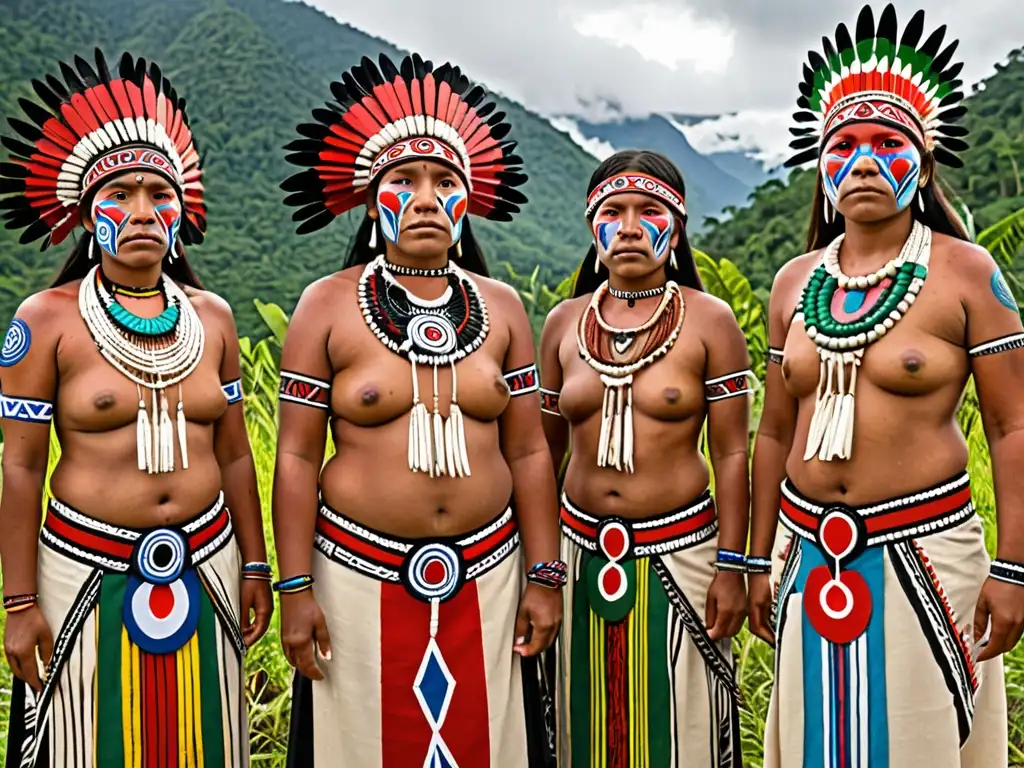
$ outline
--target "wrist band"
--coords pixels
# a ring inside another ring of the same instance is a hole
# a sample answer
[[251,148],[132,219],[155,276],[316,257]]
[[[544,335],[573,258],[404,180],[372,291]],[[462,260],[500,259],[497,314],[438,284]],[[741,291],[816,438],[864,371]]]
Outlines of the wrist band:
[[14,613],[26,610],[38,604],[38,595],[34,593],[22,594],[3,597],[3,607],[6,613]]
[[997,558],[991,562],[989,577],[1019,586],[1024,586],[1024,564],[1023,564]]
[[729,550],[719,549],[717,553],[716,561],[712,564],[717,571],[727,571],[743,573],[746,572],[746,556],[742,553]]
[[528,581],[552,589],[559,589],[567,583],[567,564],[559,560],[544,562],[539,562],[532,566],[526,577]]
[[745,563],[747,572],[751,574],[769,574],[772,569],[772,564],[770,558],[748,556]]
[[242,566],[241,573],[243,579],[268,581],[272,581],[272,571],[271,567],[268,563],[260,561],[246,563]]
[[273,590],[282,594],[288,594],[301,592],[311,588],[314,582],[313,576],[308,574],[296,576],[276,582],[272,586]]

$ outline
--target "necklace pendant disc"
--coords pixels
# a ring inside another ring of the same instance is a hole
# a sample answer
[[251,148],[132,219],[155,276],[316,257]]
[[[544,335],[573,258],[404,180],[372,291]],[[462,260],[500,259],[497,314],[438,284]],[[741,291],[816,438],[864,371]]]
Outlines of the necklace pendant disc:
[[614,351],[620,355],[626,353],[635,339],[635,335],[621,332],[614,335],[612,340]]

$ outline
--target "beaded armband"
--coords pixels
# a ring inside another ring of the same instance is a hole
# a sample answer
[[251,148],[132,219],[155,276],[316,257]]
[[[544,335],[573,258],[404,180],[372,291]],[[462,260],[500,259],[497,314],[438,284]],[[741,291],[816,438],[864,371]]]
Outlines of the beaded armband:
[[748,574],[767,574],[771,573],[772,567],[772,561],[768,558],[747,556],[745,560],[746,570]]
[[1017,563],[1010,561],[1000,559],[996,559],[991,562],[989,577],[1019,586],[1024,586],[1024,564]]
[[552,589],[559,589],[567,583],[567,564],[559,560],[545,562],[540,562],[531,567],[526,577],[528,581]]
[[53,406],[50,401],[9,396],[0,394],[0,410],[4,419],[33,423],[48,424],[52,421]]
[[507,372],[503,373],[504,379],[512,397],[525,395],[538,390],[539,386],[536,364],[532,364],[527,366]]
[[271,566],[265,562],[254,561],[256,562],[245,563],[242,567],[241,571],[242,579],[247,580],[272,581],[272,571]]
[[282,369],[280,377],[279,400],[327,410],[329,406],[329,399],[330,383],[325,381]]
[[754,391],[748,383],[749,377],[753,377],[753,371],[746,370],[729,374],[705,381],[705,397],[708,402],[721,400],[743,395]]
[[991,340],[978,345],[969,349],[968,354],[971,358],[1001,353],[1017,349],[1024,347],[1024,333],[1016,333]]
[[224,383],[221,387],[224,394],[227,399],[229,405],[242,401],[243,397],[243,393],[240,378]]
[[718,571],[729,571],[742,573],[746,572],[746,556],[742,553],[728,550],[718,549],[716,560],[713,564],[714,568]]
[[768,348],[768,362],[776,364],[781,365],[783,361],[783,350],[774,348]]
[[38,604],[38,595],[33,593],[31,594],[22,594],[3,597],[3,608],[6,613],[15,613],[26,610]]
[[272,586],[273,591],[283,594],[291,594],[301,592],[310,589],[314,582],[314,576],[307,574],[293,577],[276,582]]
[[540,387],[541,403],[541,411],[555,416],[562,417],[559,407],[559,402],[560,392]]

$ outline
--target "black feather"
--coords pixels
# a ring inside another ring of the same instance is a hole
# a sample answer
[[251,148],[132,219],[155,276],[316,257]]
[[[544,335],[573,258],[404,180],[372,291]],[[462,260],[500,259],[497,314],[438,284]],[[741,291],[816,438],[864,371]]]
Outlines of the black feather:
[[85,90],[85,86],[81,80],[71,67],[64,62],[60,62],[59,65],[61,72],[67,84],[70,91],[80,93]]
[[319,154],[312,152],[297,152],[286,155],[285,159],[289,162],[296,165],[310,167],[320,164]]
[[836,46],[839,51],[845,51],[853,48],[854,46],[852,38],[846,25],[842,23],[837,25],[835,33]]
[[796,101],[797,106],[803,110],[810,110],[809,97],[802,95]]
[[796,150],[799,150],[818,145],[818,136],[814,135],[805,135],[807,136],[802,136],[793,140],[789,143],[789,147]]
[[316,120],[328,126],[333,125],[338,122],[336,113],[327,109],[317,108],[312,111],[312,117]]
[[920,47],[920,52],[930,58],[934,58],[940,49],[946,30],[946,26],[942,25],[935,30],[926,40],[924,44]]
[[954,40],[935,57],[931,64],[932,71],[940,72],[946,69],[948,64],[956,50],[959,44],[959,40]]
[[407,83],[414,79],[416,75],[411,57],[407,57],[402,60],[400,70],[403,78]]
[[819,118],[811,112],[807,111],[802,111],[794,114],[793,117],[794,121],[803,123],[810,122],[816,122]]
[[489,116],[487,120],[486,119],[487,124],[493,127],[505,119],[506,113],[502,111],[498,111]]
[[52,75],[46,75],[46,83],[54,94],[66,102],[70,100],[70,96],[64,84],[57,78]]
[[297,126],[297,132],[301,135],[314,140],[323,140],[331,131],[325,126],[318,123],[311,124],[308,123]]
[[323,149],[324,145],[322,141],[311,139],[296,139],[285,145],[283,149],[290,152],[310,152],[317,153]]
[[305,190],[307,191],[296,192],[289,195],[283,201],[286,205],[293,206],[302,206],[317,202],[322,204],[323,198],[321,191]]
[[798,86],[801,95],[808,98],[812,95],[813,91],[813,86],[806,82],[800,82]]
[[0,137],[0,142],[4,146],[14,155],[23,157],[27,159],[37,151],[35,147],[10,137]]
[[807,127],[789,127],[788,130],[791,135],[797,137],[810,135],[816,132],[817,128],[816,126],[809,126]]
[[112,79],[110,73],[108,65],[102,51],[97,47],[95,50],[94,54],[96,65],[96,71],[101,81],[108,84]]
[[346,107],[352,104],[354,100],[350,96],[344,85],[340,82],[334,81],[330,83],[330,89],[332,94],[339,104]]
[[120,78],[126,80],[134,80],[135,74],[135,63],[133,57],[128,52],[124,52],[119,63],[119,70]]
[[354,67],[349,74],[363,91],[369,93],[372,89],[374,84],[371,75],[366,66],[368,63],[371,68],[373,65],[369,58],[364,56],[360,63],[360,66]]
[[494,126],[491,132],[492,137],[499,140],[505,137],[511,131],[511,125],[508,123],[501,123]]
[[100,80],[97,74],[89,62],[88,62],[80,56],[76,55],[74,59],[75,66],[84,83],[90,87],[99,84]]
[[811,69],[816,73],[826,66],[826,63],[822,57],[815,51],[808,51],[808,59]]
[[895,46],[896,43],[898,28],[897,18],[895,9],[892,4],[888,4],[883,11],[879,20],[877,37],[889,41]]
[[912,48],[916,48],[923,33],[924,25],[924,10],[918,10],[912,17],[904,31],[899,43],[900,46],[907,46]]
[[959,168],[963,167],[963,161],[954,154],[945,150],[942,146],[937,144],[933,151],[933,155],[936,161],[952,168]]
[[936,127],[936,132],[944,136],[957,137],[964,137],[968,135],[970,131],[967,127],[954,124],[941,124]]
[[352,74],[351,72],[345,72],[342,76],[342,80],[351,101],[355,102],[359,101],[367,94]]
[[311,218],[324,210],[323,202],[319,200],[315,202],[304,206],[293,212],[291,217],[293,221],[303,221]]
[[872,10],[870,5],[865,5],[860,12],[856,24],[855,38],[858,43],[864,40],[868,40],[875,37],[876,31]]
[[831,41],[828,37],[824,36],[822,38],[822,47],[825,55],[825,59],[831,62],[836,57],[837,53]]
[[479,85],[475,85],[462,97],[469,107],[475,108],[486,95],[485,89]]
[[328,225],[335,217],[334,213],[324,208],[320,213],[308,219],[297,228],[296,233],[302,235],[316,231]]
[[379,68],[385,80],[389,82],[394,82],[400,75],[404,78],[392,60],[382,53],[378,57]]
[[817,148],[812,148],[799,153],[791,157],[783,163],[783,166],[787,168],[792,168],[812,160],[817,160],[819,156],[819,152]]
[[26,244],[45,236],[50,233],[50,227],[44,220],[37,220],[24,231],[19,239],[20,244]]
[[496,103],[492,101],[488,102],[477,108],[477,113],[480,118],[484,118],[496,109]]
[[945,122],[954,122],[960,119],[967,114],[967,108],[962,105],[943,111],[938,115],[939,119]]
[[322,185],[315,170],[308,169],[292,175],[281,182],[279,186],[283,191],[290,192],[295,192],[304,191],[312,189],[320,189]]
[[966,151],[969,147],[968,143],[961,139],[947,136],[942,138],[941,141],[942,146],[951,151],[957,153]]
[[27,116],[41,128],[53,115],[34,102],[24,98],[19,98],[18,102]]
[[940,109],[957,104],[963,100],[963,95],[960,91],[955,91],[948,94],[939,101],[939,107]]
[[940,76],[943,81],[952,81],[959,75],[963,68],[963,62],[958,62],[950,66],[942,72]]
[[55,113],[59,113],[64,102],[48,87],[38,80],[34,79],[31,82],[33,88],[41,100]]

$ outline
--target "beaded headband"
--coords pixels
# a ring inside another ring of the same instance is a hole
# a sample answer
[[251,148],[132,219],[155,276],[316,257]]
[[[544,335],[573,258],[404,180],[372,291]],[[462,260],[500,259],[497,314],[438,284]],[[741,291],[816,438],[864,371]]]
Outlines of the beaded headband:
[[669,206],[685,221],[687,217],[683,196],[661,180],[643,173],[623,173],[611,177],[601,184],[589,195],[585,212],[587,218],[591,218],[602,202],[613,195],[632,192],[644,194],[659,200]]
[[858,18],[854,37],[843,23],[837,25],[834,44],[827,36],[822,38],[823,54],[809,51],[794,120],[799,123],[814,123],[810,126],[789,128],[795,138],[789,146],[799,152],[784,163],[788,168],[817,159],[826,140],[844,125],[869,122],[886,124],[907,134],[923,150],[932,152],[937,161],[953,167],[962,167],[963,163],[955,153],[964,151],[968,145],[962,140],[968,129],[954,124],[967,112],[963,104],[962,81],[957,78],[962,68],[962,63],[949,64],[959,42],[955,40],[942,49],[946,27],[941,25],[921,43],[924,30],[924,10],[914,13],[897,43],[897,22],[895,8],[890,4],[885,7],[876,26],[871,6],[863,6]]
[[415,159],[428,159],[444,163],[460,173],[468,188],[468,212],[490,219],[508,221],[528,199],[516,189],[528,179],[521,171],[522,159],[514,153],[515,142],[503,140],[512,128],[481,85],[472,84],[459,68],[448,63],[437,66],[413,53],[396,66],[387,56],[379,56],[379,67],[367,57],[330,86],[335,101],[311,113],[316,122],[299,125],[297,131],[304,137],[287,144],[288,162],[306,169],[286,179],[280,186],[289,193],[285,203],[299,208],[292,217],[301,223],[297,230],[300,235],[322,228],[339,215],[366,202],[367,187],[388,167]]
[[12,117],[8,122],[25,142],[3,136],[2,143],[11,153],[10,163],[0,163],[0,204],[8,229],[25,229],[19,242],[26,243],[45,237],[41,249],[61,243],[81,222],[80,206],[97,185],[131,170],[156,172],[172,183],[182,199],[183,213],[180,236],[184,243],[201,243],[207,222],[200,158],[185,109],[185,100],[179,97],[158,66],[124,52],[117,77],[111,75],[101,50],[95,49],[95,68],[79,56],[74,58],[75,70],[62,61],[59,65],[63,81],[52,75],[31,82],[43,105],[22,98],[19,103],[32,124]]

